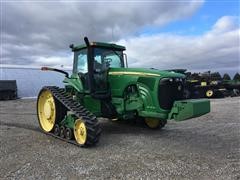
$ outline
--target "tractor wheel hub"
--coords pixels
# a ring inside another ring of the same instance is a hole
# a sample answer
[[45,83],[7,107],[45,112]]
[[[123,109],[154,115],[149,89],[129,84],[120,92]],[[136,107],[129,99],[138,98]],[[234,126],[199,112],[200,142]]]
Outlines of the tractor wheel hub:
[[52,106],[51,102],[47,101],[44,105],[44,114],[47,119],[50,119],[52,116]]

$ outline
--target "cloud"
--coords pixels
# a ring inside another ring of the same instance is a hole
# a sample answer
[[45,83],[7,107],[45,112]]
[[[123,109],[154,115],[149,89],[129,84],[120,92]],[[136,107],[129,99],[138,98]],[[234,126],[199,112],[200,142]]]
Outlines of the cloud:
[[129,62],[130,66],[139,67],[143,67],[165,69],[182,68],[194,71],[214,70],[219,71],[225,70],[238,72],[240,67],[239,61],[240,57],[239,50],[240,47],[239,42],[239,35],[240,31],[236,17],[224,16],[217,21],[209,31],[202,35],[194,36],[184,36],[180,35],[163,33],[150,36],[142,36],[119,40],[117,43],[125,45],[127,48]]
[[212,33],[216,34],[218,33],[222,33],[230,31],[236,29],[237,26],[236,25],[238,24],[237,20],[238,22],[238,18],[233,16],[225,16],[221,18],[215,23],[214,27],[213,25]]
[[99,41],[114,41],[127,47],[128,60],[131,67],[152,67],[161,69],[184,68],[195,71],[214,70],[221,71],[240,71],[239,56],[239,18],[232,16],[224,16],[217,20],[210,30],[201,35],[180,35],[172,33],[162,33],[151,35],[143,35],[137,36],[139,29],[146,27],[161,27],[171,22],[190,17],[203,5],[204,1],[193,1],[169,2],[165,1],[159,2],[126,2],[121,1],[113,2],[103,2],[97,1],[86,3],[58,1],[60,2],[3,2],[3,20],[1,30],[2,39],[1,58],[1,63],[6,64],[42,66],[42,65],[71,67],[72,61],[72,56],[68,45],[72,43],[77,44],[83,43],[83,37],[88,36],[90,40]]
[[72,67],[68,65],[70,64],[69,61],[69,60],[74,58],[73,57],[72,55],[67,55],[65,56],[59,57],[59,56],[43,57],[35,57],[35,63],[34,61],[35,66],[47,66],[58,67],[58,68],[60,67],[64,67],[66,69],[72,69]]
[[[3,22],[1,27],[2,43],[1,63],[8,64],[40,64],[39,59],[45,59],[43,63],[47,63],[46,58],[52,66],[51,57],[69,57],[69,52],[68,45],[72,43],[76,44],[83,43],[83,37],[88,36],[90,40],[99,41],[117,41],[125,37],[130,37],[143,27],[148,26],[163,26],[170,22],[190,17],[195,12],[202,6],[203,1],[201,1],[169,2],[165,1],[159,2],[154,1],[150,2],[142,1],[136,2],[118,1],[114,3],[105,1],[103,2],[99,1],[79,2],[55,1],[29,2],[2,2],[2,18]],[[59,62],[54,60],[55,64]]]

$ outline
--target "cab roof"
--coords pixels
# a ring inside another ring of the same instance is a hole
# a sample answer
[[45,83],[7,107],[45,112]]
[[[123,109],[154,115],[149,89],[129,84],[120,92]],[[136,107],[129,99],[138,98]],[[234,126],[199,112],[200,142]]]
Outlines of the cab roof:
[[[122,51],[126,50],[127,49],[123,46],[111,43],[96,42],[92,42],[91,41],[90,46],[95,47],[100,47],[109,48]],[[84,44],[82,45],[80,45],[73,47],[73,51],[74,51],[86,48],[88,47]]]

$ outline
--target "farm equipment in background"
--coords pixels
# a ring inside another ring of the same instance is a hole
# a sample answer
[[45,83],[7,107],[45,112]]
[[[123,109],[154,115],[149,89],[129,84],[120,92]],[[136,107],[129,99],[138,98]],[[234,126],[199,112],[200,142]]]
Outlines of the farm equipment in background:
[[221,73],[216,72],[212,73],[210,71],[202,73],[193,73],[189,72],[188,73],[186,69],[174,69],[170,70],[167,71],[170,71],[180,73],[186,75],[186,81],[184,90],[185,98],[189,99],[192,98],[222,98],[228,96],[239,96],[240,94],[240,80],[236,79],[235,80],[231,80],[230,76],[226,74],[224,74],[223,79],[220,74]]
[[228,93],[227,95],[232,97],[237,96],[239,96],[240,94],[240,80],[223,80],[223,82],[222,82],[224,87],[225,87],[228,92]]
[[0,80],[0,100],[13,100],[17,99],[17,85],[16,80]]
[[136,68],[128,68],[126,54],[124,54],[125,47],[115,44],[95,42],[90,42],[84,37],[85,44],[79,46],[69,45],[74,54],[73,72],[71,76],[66,72],[58,69],[43,67],[42,70],[49,71],[56,71],[65,75],[64,83],[66,88],[61,88],[54,86],[49,86],[43,87],[38,96],[37,105],[37,111],[40,128],[43,132],[71,143],[81,146],[91,146],[95,144],[99,141],[101,130],[97,117],[102,117],[116,120],[132,120],[138,118],[144,121],[149,128],[161,128],[165,126],[168,120],[173,119],[180,121],[200,116],[210,112],[210,101],[206,99],[196,100],[186,100],[183,95],[184,91],[185,75],[179,73],[175,73],[150,69]]
[[187,84],[186,82],[187,89],[191,92],[186,92],[189,93],[190,93],[190,97],[197,98],[208,98],[219,97],[217,98],[223,97],[226,92],[226,90],[223,85],[221,75],[218,73],[211,73],[209,70],[208,72],[202,73],[196,73],[190,74],[192,73],[186,73],[187,77]]

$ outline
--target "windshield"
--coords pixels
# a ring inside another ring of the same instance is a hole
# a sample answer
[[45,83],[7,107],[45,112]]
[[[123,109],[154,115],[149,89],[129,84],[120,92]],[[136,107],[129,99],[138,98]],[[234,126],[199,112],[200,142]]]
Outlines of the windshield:
[[117,51],[109,49],[99,48],[94,48],[94,60],[99,63],[102,64],[108,64],[108,67],[116,67],[114,68],[124,67],[123,56],[123,52],[121,51]]

